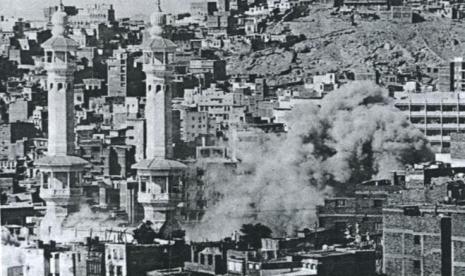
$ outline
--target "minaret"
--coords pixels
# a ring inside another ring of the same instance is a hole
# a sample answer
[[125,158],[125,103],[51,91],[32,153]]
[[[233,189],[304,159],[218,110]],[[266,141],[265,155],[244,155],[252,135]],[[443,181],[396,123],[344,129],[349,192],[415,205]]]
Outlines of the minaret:
[[172,159],[173,155],[172,136],[172,93],[169,81],[171,77],[171,70],[170,65],[173,61],[177,46],[171,41],[161,37],[164,18],[160,5],[160,0],[157,1],[157,9],[151,16],[151,27],[149,31],[150,37],[144,40],[142,45],[143,53],[143,70],[146,75],[146,95],[147,99],[145,112],[147,135],[146,159],[132,166],[137,170],[139,183],[138,202],[142,204],[144,209],[144,219],[153,222],[153,228],[157,231],[163,230],[165,234],[175,227],[177,207],[182,202],[182,179],[185,165]]
[[73,75],[76,69],[75,59],[78,43],[67,37],[66,25],[67,17],[61,2],[60,8],[52,17],[52,37],[42,44],[45,54],[45,66],[48,76],[47,80],[48,92],[48,152],[47,156],[36,161],[36,166],[40,169],[41,181],[40,197],[46,202],[46,214],[41,223],[40,228],[41,239],[47,239],[60,234],[63,221],[69,213],[77,210],[79,206],[79,199],[82,193],[81,182],[83,170],[87,162],[79,157],[73,156],[75,152],[74,139],[74,110],[73,85],[74,79]]

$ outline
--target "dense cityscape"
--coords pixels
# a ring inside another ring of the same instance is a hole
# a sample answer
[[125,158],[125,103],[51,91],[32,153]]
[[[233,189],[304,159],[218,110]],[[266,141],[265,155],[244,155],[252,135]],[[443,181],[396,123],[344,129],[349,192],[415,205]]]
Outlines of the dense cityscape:
[[43,5],[40,18],[25,18],[0,11],[0,210],[2,230],[1,275],[18,276],[292,275],[345,276],[465,276],[465,0],[192,0],[177,13],[165,9],[168,0],[149,1],[151,10],[125,18],[112,0],[74,5],[58,0],[54,6]]

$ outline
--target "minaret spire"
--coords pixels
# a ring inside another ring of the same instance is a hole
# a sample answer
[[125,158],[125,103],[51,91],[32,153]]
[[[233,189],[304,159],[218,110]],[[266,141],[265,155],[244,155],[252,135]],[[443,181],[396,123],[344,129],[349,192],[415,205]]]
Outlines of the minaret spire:
[[164,20],[165,16],[161,8],[161,0],[157,0],[157,5],[156,9],[152,14],[150,18],[151,23],[151,27],[149,30],[151,38],[154,38],[161,37],[163,30]]
[[52,36],[58,37],[61,36],[66,36],[67,15],[64,10],[64,6],[62,0],[60,0],[60,3],[59,8],[53,15],[51,21],[53,25],[52,32]]

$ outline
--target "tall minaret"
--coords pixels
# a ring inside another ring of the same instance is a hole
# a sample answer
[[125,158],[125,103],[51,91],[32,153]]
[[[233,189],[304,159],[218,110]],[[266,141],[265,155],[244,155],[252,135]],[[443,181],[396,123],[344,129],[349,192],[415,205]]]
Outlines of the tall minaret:
[[45,54],[45,68],[48,74],[47,82],[48,90],[48,152],[47,156],[36,161],[36,165],[39,169],[41,174],[41,183],[40,196],[46,203],[47,208],[46,214],[41,223],[40,228],[41,239],[46,239],[60,234],[63,221],[69,213],[79,209],[79,198],[82,194],[81,181],[86,161],[75,156],[74,135],[74,110],[73,85],[74,79],[73,75],[76,69],[75,59],[78,43],[67,37],[66,25],[67,17],[61,2],[60,8],[52,17],[52,37],[42,44]]
[[164,18],[160,5],[160,0],[157,1],[157,9],[151,16],[151,27],[149,31],[150,37],[144,40],[142,45],[143,53],[143,70],[146,75],[146,95],[147,99],[145,115],[146,119],[147,138],[146,159],[132,166],[138,171],[139,188],[138,200],[144,207],[144,220],[152,221],[154,230],[164,230],[164,234],[173,228],[176,220],[177,206],[182,202],[182,179],[185,165],[172,159],[173,155],[172,138],[172,124],[171,89],[169,81],[171,77],[171,70],[170,65],[173,61],[177,46],[171,41],[161,37]]

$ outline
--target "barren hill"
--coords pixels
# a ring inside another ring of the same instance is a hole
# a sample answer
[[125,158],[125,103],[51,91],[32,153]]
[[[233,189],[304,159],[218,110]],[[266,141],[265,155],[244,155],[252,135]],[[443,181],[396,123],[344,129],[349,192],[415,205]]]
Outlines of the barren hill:
[[432,16],[426,16],[426,21],[419,23],[400,23],[382,19],[372,20],[356,18],[356,26],[352,26],[349,16],[331,15],[331,9],[323,6],[312,6],[309,15],[289,22],[280,23],[274,30],[288,26],[293,34],[306,36],[304,40],[288,48],[269,48],[239,57],[234,55],[229,58],[228,73],[240,73],[253,72],[266,75],[273,81],[280,83],[292,82],[304,76],[303,72],[308,73],[349,70],[354,71],[366,71],[376,69],[382,72],[396,72],[405,68],[433,66],[438,65],[454,57],[465,55],[465,22],[457,22],[449,19]]

